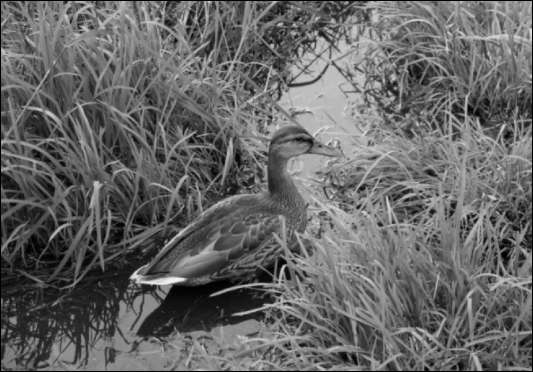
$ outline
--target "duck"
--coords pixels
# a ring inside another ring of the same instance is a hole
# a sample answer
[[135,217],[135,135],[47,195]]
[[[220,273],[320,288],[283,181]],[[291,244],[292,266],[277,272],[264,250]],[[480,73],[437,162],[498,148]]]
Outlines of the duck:
[[151,262],[137,269],[129,278],[137,284],[196,286],[224,280],[235,281],[244,281],[257,275],[265,268],[273,265],[282,252],[281,246],[275,238],[286,234],[288,242],[296,243],[296,233],[304,233],[307,222],[307,205],[297,188],[287,169],[289,159],[306,154],[316,154],[331,157],[343,156],[340,149],[320,142],[299,125],[286,125],[275,131],[270,140],[268,155],[267,176],[268,189],[258,194],[239,194],[223,199],[204,211],[186,227],[169,240]]

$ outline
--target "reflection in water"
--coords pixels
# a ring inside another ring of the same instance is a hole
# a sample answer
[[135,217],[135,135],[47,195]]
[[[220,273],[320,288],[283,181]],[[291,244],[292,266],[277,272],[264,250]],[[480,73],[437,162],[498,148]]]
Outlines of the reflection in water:
[[[1,341],[2,369],[30,369],[51,367],[59,365],[66,368],[99,366],[104,368],[113,363],[115,367],[124,367],[124,360],[117,366],[117,356],[134,358],[146,348],[141,346],[143,342],[150,346],[150,338],[168,336],[176,332],[209,331],[214,327],[238,323],[259,314],[240,317],[231,314],[259,307],[266,301],[258,293],[250,290],[231,291],[211,298],[212,293],[229,287],[231,283],[221,283],[200,287],[185,288],[180,287],[157,289],[130,285],[127,275],[114,275],[95,280],[91,283],[65,294],[56,290],[32,288],[9,293],[2,292]],[[132,362],[127,360],[126,365],[130,366]]]
[[131,302],[131,293],[127,289],[127,283],[123,280],[115,280],[115,277],[98,281],[90,286],[78,289],[68,294],[62,294],[58,290],[34,288],[26,289],[7,295],[2,292],[2,367],[40,368],[47,365],[51,356],[58,350],[59,354],[68,349],[73,359],[67,362],[73,363],[77,362],[86,363],[91,349],[99,338],[113,336],[118,326],[118,318],[121,301]]
[[234,313],[250,310],[262,306],[265,300],[262,294],[243,289],[228,292],[212,297],[210,295],[231,286],[230,282],[220,282],[198,287],[173,287],[167,295],[163,303],[144,320],[136,334],[140,336],[166,336],[175,331],[186,332],[201,330],[209,331],[217,326],[235,324],[245,320],[257,317],[257,313],[243,316],[233,316]]

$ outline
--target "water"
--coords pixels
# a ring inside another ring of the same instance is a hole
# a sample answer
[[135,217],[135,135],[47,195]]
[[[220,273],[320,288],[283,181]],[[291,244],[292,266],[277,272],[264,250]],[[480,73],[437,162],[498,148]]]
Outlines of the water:
[[2,293],[2,369],[86,369],[91,370],[114,369],[128,370],[165,369],[171,366],[186,368],[190,349],[195,342],[201,344],[224,345],[239,344],[241,336],[252,336],[262,328],[260,313],[237,316],[232,314],[257,308],[271,300],[252,290],[231,291],[214,297],[209,295],[229,287],[230,283],[224,282],[193,288],[164,286],[159,288],[138,287],[131,284],[128,279],[129,273],[113,275],[88,283],[67,294],[52,290],[32,289],[21,289],[12,293]]
[[[353,88],[333,65],[330,65],[322,77],[314,84],[291,88],[281,99],[279,103],[286,111],[295,113],[296,120],[312,134],[316,135],[321,141],[338,143],[348,157],[356,148],[363,135],[361,131],[354,121],[351,111],[352,107],[362,103],[360,96],[353,93]],[[330,159],[315,155],[306,155],[293,160],[289,167],[303,179],[313,178],[314,174],[325,167]],[[354,53],[350,50],[350,46],[341,42],[339,46],[339,51],[334,52],[331,59],[339,66],[354,62]],[[298,77],[298,82],[309,81],[320,73],[328,63],[327,59],[321,58],[311,66],[309,76]],[[319,43],[317,50],[321,51],[324,46]],[[313,60],[315,55],[311,55],[305,59]]]
[[[128,279],[131,269],[89,282],[67,294],[58,291],[32,288],[20,288],[14,292],[2,287],[2,369],[48,369],[125,370],[209,368],[200,364],[195,365],[192,350],[201,349],[208,353],[215,353],[220,345],[237,347],[244,336],[253,336],[263,329],[262,312],[239,316],[233,314],[257,308],[273,300],[259,295],[257,291],[245,290],[229,292],[213,298],[209,295],[228,287],[230,283],[218,283],[202,287],[184,288],[167,286],[154,289],[132,285]],[[338,140],[346,154],[356,147],[356,138],[361,135],[346,109],[348,101],[345,91],[350,89],[339,72],[332,65],[322,78],[312,85],[294,88],[282,97],[279,104],[289,111],[302,112],[296,118],[304,127],[324,141]],[[316,171],[322,169],[327,159],[310,154],[293,161],[290,166],[300,184],[313,178]],[[312,69],[316,72],[321,71],[326,61],[321,61]],[[346,46],[335,58],[347,50]]]

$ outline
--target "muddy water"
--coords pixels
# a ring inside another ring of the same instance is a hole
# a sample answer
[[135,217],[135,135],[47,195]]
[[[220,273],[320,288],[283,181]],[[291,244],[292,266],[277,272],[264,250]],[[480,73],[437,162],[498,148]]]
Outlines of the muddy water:
[[[135,286],[127,281],[131,270],[126,271],[88,282],[69,293],[31,288],[11,290],[2,287],[2,370],[18,369],[155,370],[166,369],[213,368],[194,360],[194,350],[200,353],[217,353],[217,345],[238,345],[244,336],[252,336],[261,331],[263,314],[259,312],[242,316],[233,314],[257,308],[273,300],[251,290],[232,291],[212,298],[213,293],[229,287],[230,283],[221,283],[197,288],[163,287],[155,289]],[[349,87],[340,73],[331,66],[320,80],[312,85],[292,89],[280,100],[280,105],[289,111],[298,112],[296,118],[304,127],[324,141],[338,140],[345,153],[353,149],[360,134],[347,111]],[[327,160],[322,157],[311,155],[295,160],[290,166],[300,185],[308,192],[316,171],[324,168]],[[311,69],[318,73],[327,61],[321,61]],[[349,56],[336,62],[348,62]],[[344,45],[343,54],[349,49]]]

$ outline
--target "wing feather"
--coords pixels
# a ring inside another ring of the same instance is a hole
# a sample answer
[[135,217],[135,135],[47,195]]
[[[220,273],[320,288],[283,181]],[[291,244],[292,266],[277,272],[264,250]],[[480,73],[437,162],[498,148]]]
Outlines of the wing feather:
[[207,211],[207,216],[205,215],[170,240],[144,271],[145,276],[170,276],[184,278],[197,278],[214,274],[231,265],[245,255],[253,254],[254,250],[261,248],[265,242],[271,239],[273,233],[280,233],[283,217],[266,208],[256,208],[255,212],[242,213],[233,211],[227,203],[227,208],[221,207],[217,213]]

